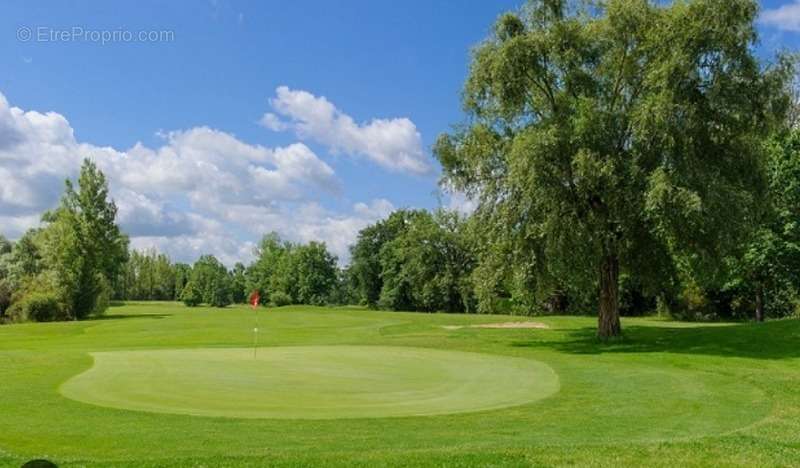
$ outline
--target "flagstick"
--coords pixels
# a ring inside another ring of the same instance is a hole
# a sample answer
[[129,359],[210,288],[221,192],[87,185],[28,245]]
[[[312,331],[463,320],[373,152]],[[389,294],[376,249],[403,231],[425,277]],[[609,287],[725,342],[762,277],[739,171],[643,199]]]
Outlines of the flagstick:
[[255,360],[257,356],[258,336],[258,309],[256,305],[255,310],[255,318],[254,339],[254,358]]
[[253,338],[253,351],[254,361],[257,357],[258,337],[259,326],[258,319],[258,308],[260,300],[260,296],[258,290],[254,290],[250,296],[249,301],[254,311],[255,315],[255,326],[253,330],[254,335]]

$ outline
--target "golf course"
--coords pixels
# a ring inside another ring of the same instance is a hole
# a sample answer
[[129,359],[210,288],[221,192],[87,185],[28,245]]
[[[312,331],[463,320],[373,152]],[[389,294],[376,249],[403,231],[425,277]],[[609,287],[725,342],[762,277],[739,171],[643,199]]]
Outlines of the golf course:
[[685,323],[652,318],[624,318],[626,337],[609,343],[595,339],[595,321],[589,317],[521,317],[372,311],[357,307],[291,306],[259,310],[259,348],[253,349],[254,310],[246,306],[189,308],[174,302],[144,302],[112,306],[104,317],[78,322],[16,324],[0,327],[0,466],[18,466],[30,459],[45,458],[64,466],[246,466],[517,465],[791,466],[800,458],[800,346],[800,322],[796,318],[759,323]]
[[115,2],[8,0],[0,18],[0,218],[0,468],[471,467],[800,468],[800,0],[531,0],[364,2],[207,0]]

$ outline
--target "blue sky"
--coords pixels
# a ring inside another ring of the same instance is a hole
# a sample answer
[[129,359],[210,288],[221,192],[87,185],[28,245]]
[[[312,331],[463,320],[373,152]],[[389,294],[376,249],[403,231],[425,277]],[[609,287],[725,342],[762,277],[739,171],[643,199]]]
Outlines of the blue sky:
[[[94,158],[109,176],[123,227],[131,234],[134,247],[154,247],[186,262],[205,252],[214,253],[227,263],[247,259],[259,235],[272,229],[295,241],[324,240],[343,260],[357,230],[399,207],[463,206],[463,200],[438,193],[439,168],[429,153],[434,137],[462,119],[459,96],[467,69],[469,48],[486,36],[494,17],[520,5],[521,1],[336,1],[252,2],[220,0],[187,2],[5,1],[0,27],[0,177],[0,233],[13,238],[37,223],[40,212],[56,204],[63,177],[73,176],[81,157]],[[796,49],[800,27],[800,3],[793,1],[763,1],[761,53],[767,56],[779,48]],[[103,44],[97,34],[148,31],[167,35],[154,40],[130,41],[115,39]],[[70,39],[55,39],[52,34],[68,34]]]

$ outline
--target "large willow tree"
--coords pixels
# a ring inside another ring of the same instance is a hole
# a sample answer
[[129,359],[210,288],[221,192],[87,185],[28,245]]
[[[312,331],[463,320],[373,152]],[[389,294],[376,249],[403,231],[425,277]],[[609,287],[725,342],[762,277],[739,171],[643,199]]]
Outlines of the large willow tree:
[[435,151],[445,170],[444,182],[479,199],[478,213],[493,236],[512,242],[518,254],[532,263],[539,285],[586,284],[599,288],[599,337],[620,335],[618,280],[621,269],[654,286],[675,272],[674,258],[693,268],[709,267],[721,258],[720,251],[735,241],[762,184],[762,141],[788,105],[784,86],[789,68],[783,59],[767,68],[754,57],[756,2],[749,0],[708,0],[661,2],[642,0],[610,0],[603,2],[569,2],[565,0],[540,0],[499,18],[490,37],[475,49],[463,99],[468,121],[437,141]]

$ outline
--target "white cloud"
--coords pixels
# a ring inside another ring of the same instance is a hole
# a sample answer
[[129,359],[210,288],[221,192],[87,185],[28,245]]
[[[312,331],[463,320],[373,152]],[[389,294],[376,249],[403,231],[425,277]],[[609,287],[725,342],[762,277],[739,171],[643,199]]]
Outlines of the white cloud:
[[265,113],[259,121],[259,124],[268,129],[278,132],[288,130],[291,126],[280,120],[280,117],[273,113]]
[[774,27],[781,30],[796,32],[800,32],[800,0],[796,0],[792,3],[788,3],[776,8],[764,10],[761,14],[759,18],[760,23]]
[[387,214],[393,207],[386,199],[357,204],[344,214],[322,209],[315,201],[321,195],[339,195],[342,186],[333,169],[302,142],[276,148],[247,144],[229,133],[205,127],[164,133],[164,143],[154,149],[138,143],[126,151],[76,141],[73,130],[66,118],[55,112],[42,113],[11,107],[0,93],[0,233],[14,239],[37,224],[42,212],[57,205],[66,178],[75,178],[83,158],[93,159],[108,177],[112,196],[118,205],[118,220],[136,248],[154,247],[176,260],[192,262],[203,253],[214,254],[227,264],[250,260],[254,244],[262,233],[275,231],[288,239],[298,241],[320,240],[327,242],[332,251],[346,261],[348,257],[347,247],[359,229]]
[[333,212],[324,208],[316,202],[311,201],[289,205],[232,205],[211,201],[207,206],[215,218],[226,224],[241,226],[255,239],[266,233],[274,231],[279,233],[283,238],[297,242],[324,241],[342,264],[348,263],[350,258],[349,247],[356,238],[359,231],[368,225],[386,217],[395,209],[392,203],[384,199],[377,199],[368,203],[355,203],[349,212],[341,213]]
[[464,192],[453,191],[449,196],[448,209],[459,212],[460,213],[466,215],[472,214],[477,207],[478,201],[469,197]]
[[220,261],[229,266],[233,266],[237,262],[246,262],[251,258],[255,244],[250,241],[241,242],[232,237],[210,235],[196,236],[182,235],[173,237],[161,236],[145,236],[132,238],[131,243],[132,247],[139,250],[154,249],[160,252],[167,252],[171,258],[190,263],[195,259],[204,254],[213,253]]
[[407,118],[374,119],[367,123],[357,124],[353,118],[338,109],[324,97],[318,97],[308,92],[300,90],[292,90],[285,86],[281,86],[276,89],[276,97],[269,101],[275,112],[289,120],[283,121],[274,113],[265,113],[259,122],[265,127],[274,131],[293,130],[300,139],[308,139],[324,145],[334,152],[340,152],[353,156],[363,156],[382,166],[391,170],[420,174],[425,174],[431,172],[431,166],[423,149],[421,137],[414,123]]
[[0,225],[2,228],[1,234],[9,238],[14,239],[18,237],[28,229],[36,227],[39,223],[40,219],[40,215],[36,214],[34,215],[22,215],[14,216],[0,215]]
[[124,185],[139,191],[163,194],[176,193],[217,193],[234,200],[265,200],[298,198],[305,188],[316,187],[335,194],[340,187],[332,168],[320,159],[305,145],[298,143],[286,147],[273,149],[244,143],[227,133],[205,127],[198,127],[186,131],[172,132],[165,135],[166,145],[153,150],[138,144],[126,153],[104,158],[111,171],[119,176]]
[[361,202],[355,204],[353,208],[354,212],[364,217],[374,219],[379,219],[388,217],[395,209],[394,205],[389,201],[385,199],[377,199],[368,204]]
[[376,199],[369,204],[359,203],[353,206],[353,213],[346,215],[340,215],[327,212],[315,204],[310,204],[304,207],[295,227],[299,240],[305,242],[316,240],[325,239],[330,250],[338,256],[341,263],[349,263],[350,258],[349,247],[356,238],[359,231],[368,225],[388,216],[394,210],[394,206],[386,199]]

